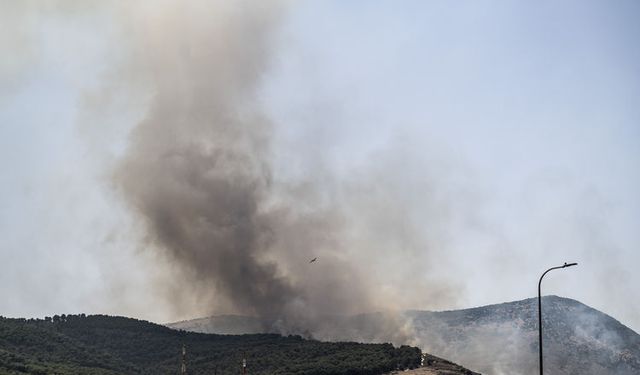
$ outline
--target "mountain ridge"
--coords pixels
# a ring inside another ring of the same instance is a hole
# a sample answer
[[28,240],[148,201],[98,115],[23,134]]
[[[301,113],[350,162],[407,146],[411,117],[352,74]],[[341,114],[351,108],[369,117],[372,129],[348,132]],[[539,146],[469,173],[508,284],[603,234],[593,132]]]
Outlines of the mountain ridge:
[[299,336],[284,336],[273,334],[242,335],[238,336],[205,334],[174,330],[164,326],[132,318],[82,314],[78,315],[64,315],[41,319],[0,318],[0,374],[13,375],[33,374],[38,375],[149,375],[176,373],[180,367],[183,344],[187,349],[187,361],[190,375],[207,374],[230,375],[239,373],[243,358],[247,359],[252,374],[308,375],[378,375],[397,369],[407,369],[419,367],[422,358],[420,350],[414,347],[394,347],[390,344],[364,344],[349,342],[329,343],[303,339]]
[[[428,353],[451,360],[464,366],[488,375],[514,375],[535,373],[538,368],[538,346],[537,297],[521,300],[474,307],[466,309],[437,311],[409,310],[402,313],[407,322],[414,331],[414,343]],[[640,335],[616,319],[577,300],[553,295],[543,296],[543,329],[545,344],[545,370],[563,375],[599,375],[603,373],[619,375],[640,374]],[[328,335],[337,340],[351,339],[362,342],[375,342],[380,339],[374,335],[384,317],[379,313],[370,313],[336,319],[332,317],[331,331]],[[201,327],[189,326],[190,320],[168,326],[183,329],[205,329],[212,333],[218,328],[241,332],[243,319],[255,330],[259,325],[259,319],[254,317],[234,317],[234,325],[209,317],[196,320]]]

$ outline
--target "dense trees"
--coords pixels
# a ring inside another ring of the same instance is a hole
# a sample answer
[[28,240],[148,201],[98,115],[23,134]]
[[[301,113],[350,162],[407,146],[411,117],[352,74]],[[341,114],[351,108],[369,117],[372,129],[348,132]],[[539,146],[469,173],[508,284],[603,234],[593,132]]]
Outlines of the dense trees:
[[0,373],[15,374],[78,374],[101,375],[128,374],[176,374],[180,364],[180,352],[182,344],[186,344],[189,374],[239,374],[241,359],[246,356],[251,374],[301,375],[374,375],[400,368],[413,368],[419,366],[421,354],[419,349],[406,346],[395,348],[389,344],[330,343],[303,339],[299,336],[282,336],[271,334],[241,335],[237,336],[203,334],[172,330],[166,327],[139,320],[101,315],[87,316],[83,315],[62,315],[42,320],[32,320],[0,318]]

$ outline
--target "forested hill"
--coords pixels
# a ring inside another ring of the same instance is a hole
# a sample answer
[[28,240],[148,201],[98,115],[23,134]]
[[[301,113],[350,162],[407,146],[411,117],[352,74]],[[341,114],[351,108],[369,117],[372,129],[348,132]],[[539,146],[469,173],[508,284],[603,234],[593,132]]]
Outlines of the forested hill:
[[242,357],[246,356],[250,374],[312,374],[319,375],[342,374],[380,374],[398,368],[412,368],[420,365],[420,349],[409,347],[395,348],[389,344],[330,343],[303,339],[298,336],[285,337],[273,334],[240,335],[236,336],[205,334],[173,330],[163,326],[129,318],[105,316],[64,315],[42,320],[0,318],[0,374],[68,374],[99,375],[130,374],[179,374],[182,344],[187,347],[188,374],[239,374]]

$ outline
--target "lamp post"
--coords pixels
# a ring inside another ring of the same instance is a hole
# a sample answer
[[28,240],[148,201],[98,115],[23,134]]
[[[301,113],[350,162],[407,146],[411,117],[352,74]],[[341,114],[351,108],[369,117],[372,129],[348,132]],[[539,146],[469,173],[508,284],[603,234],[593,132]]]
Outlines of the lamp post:
[[565,261],[564,265],[550,268],[543,273],[539,280],[538,287],[538,312],[539,334],[539,361],[540,375],[543,375],[543,350],[542,327],[542,319],[541,296],[541,283],[544,276],[549,272],[556,269],[560,269],[569,267],[577,265],[577,263],[566,263]]

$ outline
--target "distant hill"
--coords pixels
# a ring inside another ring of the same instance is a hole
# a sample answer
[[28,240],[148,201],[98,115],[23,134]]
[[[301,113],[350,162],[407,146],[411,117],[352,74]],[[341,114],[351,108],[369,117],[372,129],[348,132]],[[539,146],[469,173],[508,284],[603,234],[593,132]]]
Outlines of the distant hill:
[[0,374],[76,374],[80,375],[161,374],[177,374],[180,367],[182,344],[187,347],[188,374],[239,374],[242,357],[247,356],[249,374],[313,375],[380,374],[399,368],[413,368],[420,365],[421,353],[419,349],[406,346],[395,349],[391,344],[328,343],[304,339],[298,336],[285,337],[273,334],[238,335],[214,335],[180,331],[143,321],[121,317],[72,315],[68,316],[63,315],[43,320],[32,320],[0,318]]
[[[538,369],[538,348],[537,297],[520,301],[454,311],[436,312],[415,311],[407,312],[412,321],[423,349],[470,367],[488,375],[509,374],[515,375],[536,373]],[[546,373],[562,375],[640,375],[640,335],[604,313],[571,299],[554,296],[543,297],[543,320],[545,367]]]
[[[487,375],[508,375],[532,374],[538,372],[537,298],[467,309],[440,312],[418,311],[406,311],[404,316],[415,331],[415,339],[424,351],[456,362]],[[640,335],[608,315],[574,300],[555,296],[543,297],[543,322],[545,345],[545,371],[560,375],[640,375]],[[354,340],[364,342],[377,342],[376,329],[384,318],[380,313],[343,317],[339,319],[332,317],[331,337],[337,340]],[[231,330],[235,333],[243,333],[243,324],[247,331],[258,332],[259,322],[256,318],[224,316],[199,319],[169,325],[187,330],[211,332],[222,330]]]

